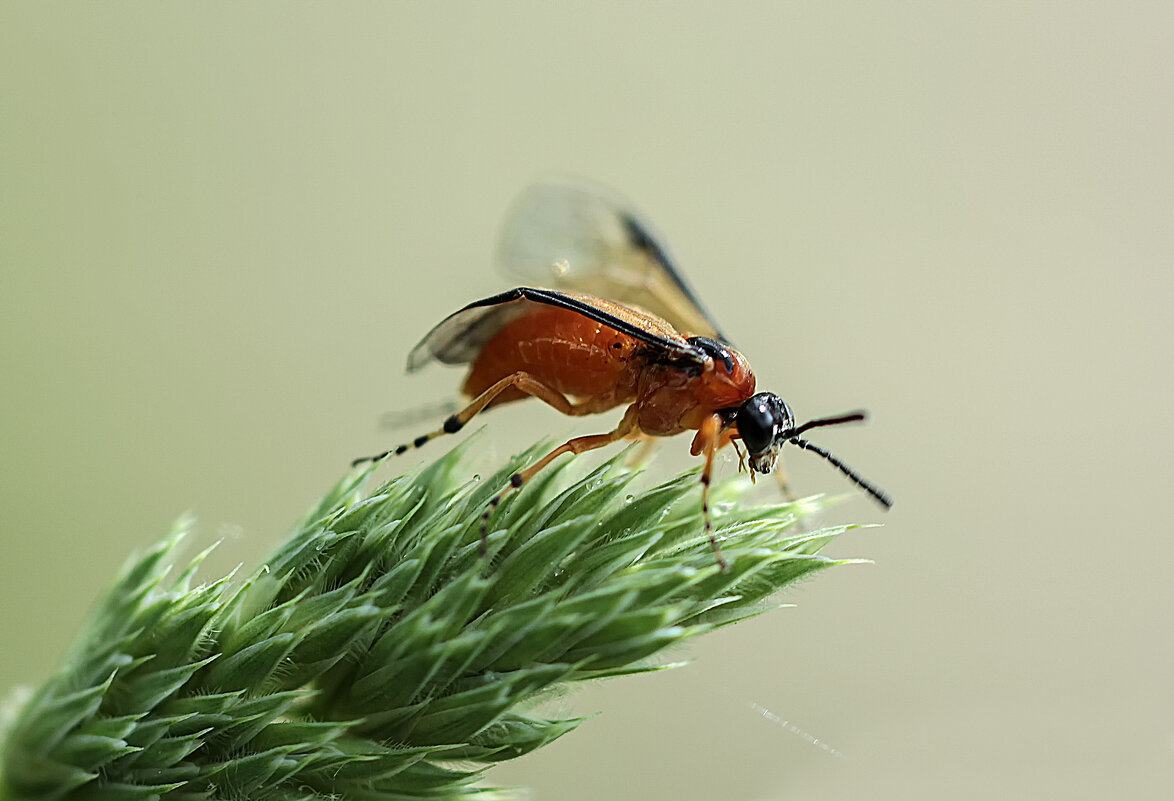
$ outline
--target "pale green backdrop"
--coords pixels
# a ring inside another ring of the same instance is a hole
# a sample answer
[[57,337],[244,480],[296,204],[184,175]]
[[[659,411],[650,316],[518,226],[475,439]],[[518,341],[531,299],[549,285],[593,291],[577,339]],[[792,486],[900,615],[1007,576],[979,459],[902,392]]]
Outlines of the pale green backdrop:
[[[1174,5],[1154,3],[494,3],[26,4],[0,3],[0,470],[0,688],[36,681],[54,667],[89,604],[131,550],[149,545],[186,509],[200,517],[199,546],[226,537],[210,574],[257,560],[353,457],[391,445],[402,435],[377,428],[381,413],[452,395],[460,375],[440,369],[406,379],[405,353],[430,324],[464,302],[508,287],[489,260],[497,224],[514,193],[539,176],[568,172],[620,188],[655,220],[709,305],[772,388],[806,417],[868,406],[874,423],[819,438],[897,498],[889,516],[856,499],[833,517],[886,525],[844,537],[833,552],[877,563],[835,570],[790,595],[799,604],[694,644],[689,669],[585,689],[559,702],[570,713],[604,713],[546,751],[495,772],[495,781],[533,786],[536,799],[1165,799],[1174,795],[1170,397],[1174,239]],[[490,416],[486,448],[500,458],[542,434],[603,429],[612,419],[575,423],[537,406]],[[847,485],[814,457],[793,453],[789,463],[802,490],[840,492]],[[665,475],[686,465],[686,439],[667,442],[652,470]]]

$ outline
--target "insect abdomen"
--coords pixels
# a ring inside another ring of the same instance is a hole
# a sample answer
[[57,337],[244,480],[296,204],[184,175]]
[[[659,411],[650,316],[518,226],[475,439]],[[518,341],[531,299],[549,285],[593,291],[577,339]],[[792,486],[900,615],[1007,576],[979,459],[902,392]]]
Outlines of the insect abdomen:
[[[549,387],[576,399],[597,399],[600,411],[634,399],[638,368],[632,363],[638,344],[634,338],[589,319],[574,311],[552,307],[537,310],[505,325],[483,348],[472,366],[463,388],[464,393],[474,397],[504,377],[520,371],[530,374]],[[527,396],[511,388],[495,398],[494,405]]]

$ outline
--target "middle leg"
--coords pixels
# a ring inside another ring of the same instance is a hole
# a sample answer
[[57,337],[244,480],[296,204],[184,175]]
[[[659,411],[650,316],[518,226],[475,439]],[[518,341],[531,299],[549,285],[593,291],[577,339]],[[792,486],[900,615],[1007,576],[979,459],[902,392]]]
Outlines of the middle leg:
[[637,429],[637,414],[635,405],[628,408],[618,426],[609,433],[576,437],[555,448],[529,467],[512,475],[508,486],[491,499],[483,515],[481,534],[481,554],[486,556],[489,519],[494,509],[499,505],[510,490],[520,488],[538,473],[561,455],[568,453],[577,454],[604,447],[627,436]]

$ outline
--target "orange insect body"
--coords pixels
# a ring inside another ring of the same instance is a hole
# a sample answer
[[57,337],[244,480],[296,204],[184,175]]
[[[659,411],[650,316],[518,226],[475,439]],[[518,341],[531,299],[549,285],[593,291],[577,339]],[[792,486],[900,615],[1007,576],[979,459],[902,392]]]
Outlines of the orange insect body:
[[[500,380],[516,372],[527,372],[558,392],[582,400],[591,399],[592,412],[606,411],[635,398],[640,368],[631,361],[639,343],[632,337],[602,325],[575,312],[555,307],[539,307],[533,311],[507,324],[485,345],[472,365],[463,387],[464,395],[476,397]],[[530,397],[514,387],[499,394],[490,406]]]
[[521,271],[551,278],[556,289],[522,286],[469,304],[438,323],[408,355],[409,373],[435,362],[469,368],[462,390],[472,400],[434,431],[357,463],[403,453],[440,436],[456,433],[485,408],[534,397],[563,414],[581,416],[627,407],[618,424],[609,432],[572,438],[511,477],[509,485],[491,500],[483,516],[481,551],[486,554],[491,513],[508,491],[522,486],[558,457],[602,448],[627,436],[670,436],[694,429],[691,454],[704,455],[702,509],[705,531],[720,567],[727,566],[713,534],[708,505],[708,490],[716,453],[737,439],[745,449],[745,465],[752,474],[774,472],[780,447],[788,444],[820,455],[887,508],[891,499],[830,453],[800,436],[810,429],[864,420],[862,411],[796,424],[791,408],[773,392],[756,392],[755,376],[745,358],[729,345],[647,228],[629,212],[594,195],[566,187],[539,187],[522,202],[503,239],[505,261]]
[[[577,400],[582,413],[596,413],[634,402],[637,426],[642,433],[653,436],[670,436],[686,430],[697,430],[715,411],[739,405],[755,393],[755,377],[744,357],[730,348],[732,370],[723,362],[710,359],[704,365],[684,367],[668,362],[635,338],[583,316],[578,312],[555,307],[541,307],[507,324],[487,342],[473,363],[462,392],[474,398],[509,375],[524,371],[549,388]],[[512,386],[493,399],[489,406],[530,397]]]
[[699,430],[705,421],[720,410],[738,406],[755,394],[755,377],[744,357],[732,348],[726,351],[731,358],[732,369],[721,361],[710,359],[703,366],[693,369],[655,363],[646,366],[642,373],[637,403],[638,425],[644,433],[655,436],[670,436],[686,430]]

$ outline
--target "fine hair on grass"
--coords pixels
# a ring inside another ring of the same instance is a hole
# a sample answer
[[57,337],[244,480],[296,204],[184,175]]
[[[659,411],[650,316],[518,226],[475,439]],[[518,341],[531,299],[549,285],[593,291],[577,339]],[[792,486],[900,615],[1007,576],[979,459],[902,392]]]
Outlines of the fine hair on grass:
[[469,452],[475,437],[435,461],[376,486],[371,465],[353,471],[327,493],[258,569],[212,580],[196,580],[203,553],[182,565],[176,552],[192,521],[182,520],[170,536],[130,562],[98,605],[57,675],[11,705],[0,751],[0,799],[434,799],[492,795],[482,775],[494,763],[530,753],[577,727],[582,718],[547,719],[532,712],[537,701],[572,683],[662,669],[656,657],[668,647],[771,608],[774,595],[794,581],[842,562],[818,554],[845,526],[812,530],[804,522],[822,503],[813,499],[758,507],[739,501],[749,483],[737,478],[714,487],[715,531],[730,567],[719,570],[701,524],[696,471],[656,484],[626,466],[622,453],[584,476],[581,460],[567,460],[507,497],[490,520],[487,556],[480,553],[482,511],[511,475],[541,451],[537,447],[511,460],[486,480],[474,480]]

